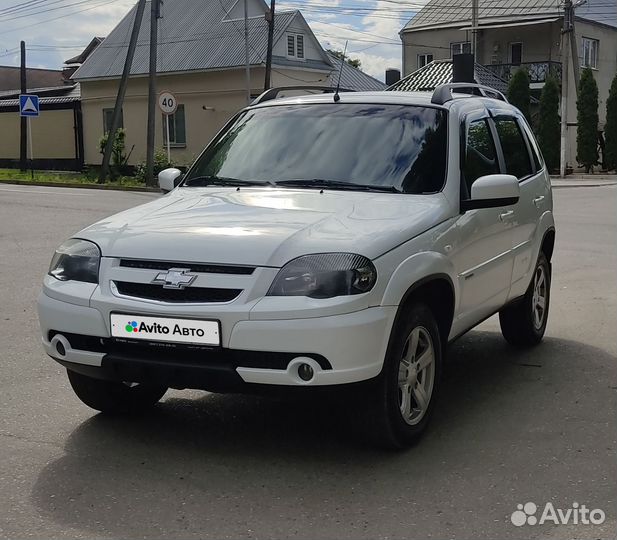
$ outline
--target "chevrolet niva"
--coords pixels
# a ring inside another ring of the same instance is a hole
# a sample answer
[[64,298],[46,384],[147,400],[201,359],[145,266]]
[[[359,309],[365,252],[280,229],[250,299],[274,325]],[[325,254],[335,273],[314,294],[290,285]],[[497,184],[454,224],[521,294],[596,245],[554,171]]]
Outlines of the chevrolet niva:
[[384,446],[407,447],[425,430],[436,401],[447,344],[498,312],[503,335],[513,346],[531,346],[541,342],[547,323],[555,230],[550,179],[536,141],[522,114],[493,90],[474,86],[475,95],[463,93],[472,84],[440,86],[434,93],[375,92],[308,95],[275,99],[269,91],[232,119],[184,175],[172,168],[158,175],[164,197],[98,222],[76,234],[56,250],[38,304],[45,352],[65,367],[73,390],[84,403],[101,412],[120,413],[146,409],[159,401],[168,389],[201,389],[214,392],[248,392],[348,386],[362,382],[363,401],[370,420],[365,424]]

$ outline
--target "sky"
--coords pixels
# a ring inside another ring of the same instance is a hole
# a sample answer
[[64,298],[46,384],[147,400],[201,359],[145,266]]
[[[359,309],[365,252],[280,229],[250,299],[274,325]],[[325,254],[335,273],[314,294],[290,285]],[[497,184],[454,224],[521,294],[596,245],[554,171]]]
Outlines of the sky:
[[[137,0],[0,0],[0,65],[19,65],[19,43],[22,38],[27,44],[29,67],[60,69],[64,60],[76,55],[87,45],[94,36],[106,36],[134,4]],[[276,10],[300,9],[324,48],[343,49],[348,39],[348,53],[351,57],[361,59],[363,71],[383,80],[386,67],[401,68],[401,47],[398,32],[427,0],[278,0]]]

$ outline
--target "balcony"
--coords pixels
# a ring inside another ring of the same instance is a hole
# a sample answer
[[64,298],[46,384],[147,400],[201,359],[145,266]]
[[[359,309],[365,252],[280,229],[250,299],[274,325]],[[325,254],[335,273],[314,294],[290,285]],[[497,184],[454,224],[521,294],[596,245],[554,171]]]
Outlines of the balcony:
[[517,64],[489,64],[484,66],[491,71],[504,80],[509,82],[513,74],[519,69],[527,69],[531,84],[538,83],[544,83],[549,75],[553,76],[557,81],[561,82],[562,70],[561,62],[547,61],[541,62],[528,62]]

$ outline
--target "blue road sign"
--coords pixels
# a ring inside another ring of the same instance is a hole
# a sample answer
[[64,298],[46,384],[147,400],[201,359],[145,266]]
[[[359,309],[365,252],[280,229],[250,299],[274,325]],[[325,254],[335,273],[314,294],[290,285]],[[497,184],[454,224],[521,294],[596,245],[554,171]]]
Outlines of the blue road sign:
[[20,96],[20,116],[25,117],[38,117],[40,113],[40,109],[39,96],[33,95],[24,94]]

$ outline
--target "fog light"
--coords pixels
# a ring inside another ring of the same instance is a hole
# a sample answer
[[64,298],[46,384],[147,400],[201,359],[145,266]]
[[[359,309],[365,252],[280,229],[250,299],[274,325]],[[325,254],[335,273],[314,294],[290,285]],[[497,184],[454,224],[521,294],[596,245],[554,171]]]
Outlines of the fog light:
[[314,371],[312,367],[310,365],[306,364],[301,364],[298,368],[298,374],[300,378],[301,379],[306,382],[310,381],[313,377],[314,375]]
[[63,357],[66,355],[66,351],[65,347],[61,341],[58,341],[56,344],[56,350],[59,355]]

